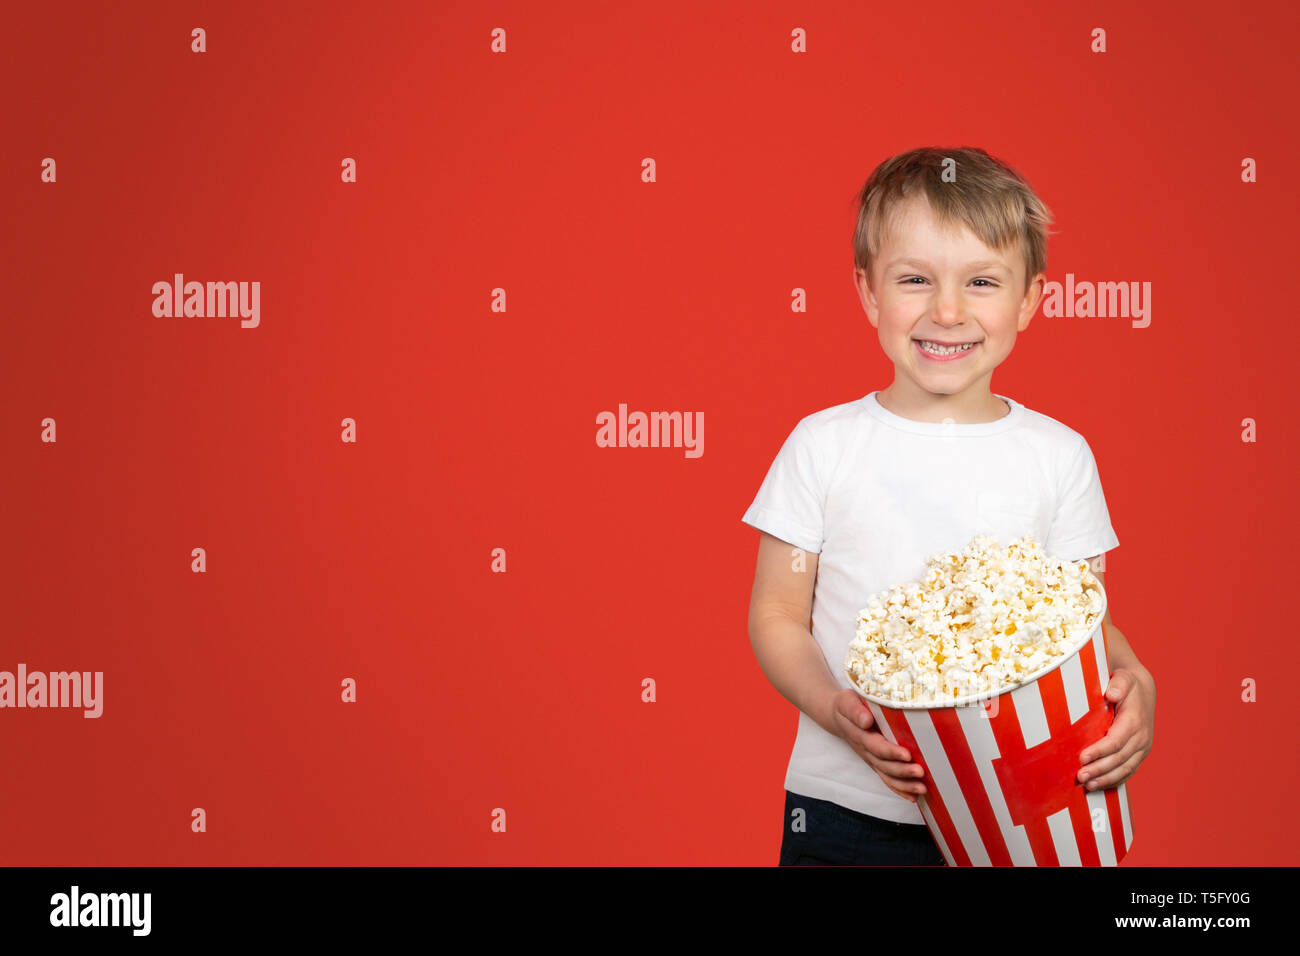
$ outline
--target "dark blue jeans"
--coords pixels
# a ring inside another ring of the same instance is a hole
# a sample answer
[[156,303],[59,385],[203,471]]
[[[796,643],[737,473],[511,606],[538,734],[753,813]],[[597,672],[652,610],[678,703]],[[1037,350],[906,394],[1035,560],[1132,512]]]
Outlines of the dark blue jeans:
[[[781,848],[779,865],[845,865],[944,866],[946,862],[925,825],[898,823],[857,812],[834,803],[786,791],[784,835]],[[802,832],[793,829],[796,823],[794,810],[804,809]]]

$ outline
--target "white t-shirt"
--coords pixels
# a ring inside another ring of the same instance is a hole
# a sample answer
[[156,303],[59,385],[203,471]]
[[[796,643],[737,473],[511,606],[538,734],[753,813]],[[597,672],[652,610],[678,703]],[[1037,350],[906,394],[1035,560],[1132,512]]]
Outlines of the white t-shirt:
[[[977,533],[996,534],[1001,543],[1030,532],[1050,556],[1070,561],[1093,557],[1117,546],[1094,459],[1085,438],[1064,424],[1000,395],[1012,410],[997,421],[973,424],[924,423],[903,418],[880,406],[875,393],[809,415],[798,422],[778,453],[743,521],[818,557],[812,607],[812,631],[840,688],[851,687],[842,665],[861,610],[873,594],[920,579],[929,556],[964,548]],[[802,711],[784,787],[792,792],[829,801],[885,820],[924,824],[917,806],[888,789],[877,773],[840,738],[828,733]]]

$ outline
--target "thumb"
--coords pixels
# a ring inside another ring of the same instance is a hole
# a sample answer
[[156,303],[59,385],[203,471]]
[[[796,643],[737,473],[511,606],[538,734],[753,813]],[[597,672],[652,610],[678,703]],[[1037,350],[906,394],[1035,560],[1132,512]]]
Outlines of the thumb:
[[867,729],[874,723],[874,718],[871,712],[861,697],[859,697],[860,709],[858,717],[858,725],[863,729]]
[[1132,686],[1133,678],[1129,671],[1121,668],[1115,671],[1112,675],[1105,694],[1106,699],[1112,703],[1116,703],[1124,697]]

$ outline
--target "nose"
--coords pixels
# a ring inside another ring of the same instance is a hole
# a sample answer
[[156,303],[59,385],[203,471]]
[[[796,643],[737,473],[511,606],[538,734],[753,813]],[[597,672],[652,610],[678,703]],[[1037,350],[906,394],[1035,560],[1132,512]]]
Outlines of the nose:
[[960,323],[961,317],[960,291],[949,286],[941,288],[936,295],[934,306],[934,317],[938,323],[947,326]]

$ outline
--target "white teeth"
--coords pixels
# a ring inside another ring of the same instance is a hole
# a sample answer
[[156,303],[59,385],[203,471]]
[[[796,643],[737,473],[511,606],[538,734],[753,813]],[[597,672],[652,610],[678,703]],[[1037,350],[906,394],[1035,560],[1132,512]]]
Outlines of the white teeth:
[[927,341],[922,341],[920,344],[922,349],[935,354],[945,355],[967,350],[971,348],[976,343],[970,343],[960,346],[952,347],[936,345]]

